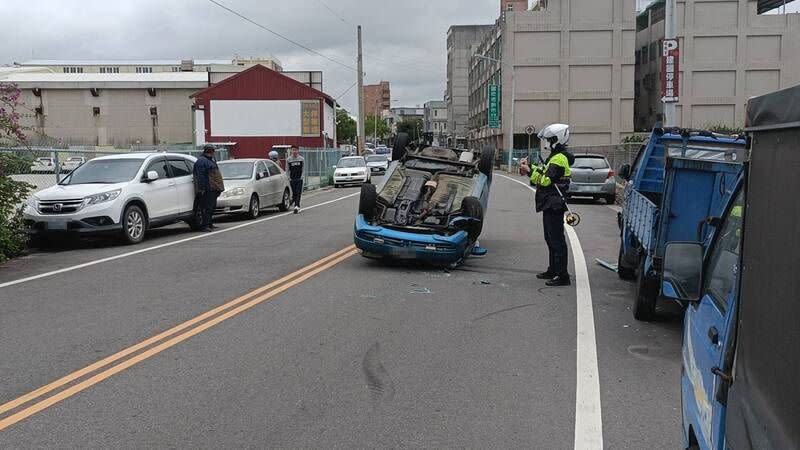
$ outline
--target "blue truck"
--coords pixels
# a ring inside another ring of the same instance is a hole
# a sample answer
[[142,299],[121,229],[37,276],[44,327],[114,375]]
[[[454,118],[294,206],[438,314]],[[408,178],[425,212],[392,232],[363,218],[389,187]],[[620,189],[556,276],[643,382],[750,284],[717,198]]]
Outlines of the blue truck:
[[661,292],[662,263],[666,246],[669,242],[692,241],[706,241],[712,226],[710,217],[717,216],[728,200],[742,170],[746,144],[744,137],[725,136],[702,130],[663,128],[656,126],[646,144],[641,147],[633,165],[620,167],[619,174],[626,181],[622,212],[618,215],[621,238],[618,259],[618,273],[621,279],[636,281],[637,287],[632,310],[636,320],[648,321],[655,319],[657,302]]
[[684,319],[681,386],[683,422],[683,448],[707,450],[800,449],[800,328],[797,323],[800,312],[800,287],[797,225],[800,220],[800,204],[796,199],[800,181],[794,174],[800,169],[800,91],[798,86],[751,99],[747,107],[747,131],[750,148],[747,162],[718,218],[711,219],[712,229],[706,241],[668,243],[665,252],[662,290],[665,297],[688,303]]

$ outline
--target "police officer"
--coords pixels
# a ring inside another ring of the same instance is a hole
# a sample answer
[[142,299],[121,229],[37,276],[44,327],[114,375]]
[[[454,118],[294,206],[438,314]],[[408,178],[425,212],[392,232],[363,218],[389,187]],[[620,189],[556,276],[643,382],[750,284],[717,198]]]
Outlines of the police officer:
[[564,214],[567,210],[565,201],[561,193],[565,192],[568,187],[571,173],[570,164],[574,159],[568,151],[566,146],[569,140],[569,126],[564,124],[553,124],[544,128],[538,135],[541,142],[542,152],[549,151],[549,156],[543,165],[531,165],[530,184],[536,187],[535,206],[537,212],[542,212],[545,239],[549,252],[549,265],[546,271],[537,275],[538,279],[547,280],[546,285],[551,287],[562,286],[569,286],[571,283],[568,271],[568,251],[565,237],[564,222]]

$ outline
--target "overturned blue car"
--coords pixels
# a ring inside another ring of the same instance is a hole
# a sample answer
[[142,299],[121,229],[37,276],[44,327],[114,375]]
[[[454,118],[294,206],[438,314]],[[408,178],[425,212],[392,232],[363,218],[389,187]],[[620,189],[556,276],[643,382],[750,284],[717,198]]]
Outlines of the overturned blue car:
[[408,148],[409,137],[401,133],[395,139],[392,162],[379,185],[365,184],[362,188],[354,233],[355,244],[366,258],[412,260],[430,264],[454,266],[460,263],[474,251],[484,223],[484,213],[487,209],[492,176],[495,149],[488,147],[480,151],[429,146],[412,150]]

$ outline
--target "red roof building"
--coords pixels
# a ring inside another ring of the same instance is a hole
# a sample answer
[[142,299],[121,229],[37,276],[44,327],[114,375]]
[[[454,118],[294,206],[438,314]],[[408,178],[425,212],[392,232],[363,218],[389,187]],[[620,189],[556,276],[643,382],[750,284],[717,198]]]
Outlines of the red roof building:
[[335,118],[335,101],[324,93],[261,65],[257,65],[193,94],[195,117],[195,135],[197,143],[229,143],[234,158],[265,158],[274,145],[295,145],[299,147],[314,148],[332,147],[336,141]]

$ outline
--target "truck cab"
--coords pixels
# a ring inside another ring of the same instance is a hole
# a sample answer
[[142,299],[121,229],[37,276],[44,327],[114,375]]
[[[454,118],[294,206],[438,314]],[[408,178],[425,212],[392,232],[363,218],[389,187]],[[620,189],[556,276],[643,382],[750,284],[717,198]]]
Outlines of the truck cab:
[[798,265],[796,228],[800,215],[800,208],[793,197],[800,187],[798,177],[780,176],[800,168],[800,108],[800,91],[798,87],[751,99],[748,103],[748,134],[752,146],[747,164],[720,216],[711,221],[712,230],[708,241],[667,243],[665,252],[662,288],[663,296],[689,303],[684,318],[681,385],[684,449],[772,449],[797,448],[800,443],[800,384],[796,382],[800,374],[800,329],[797,325],[800,308],[797,298],[800,282],[796,274]]
[[623,208],[619,222],[621,239],[618,260],[618,273],[620,278],[637,281],[637,289],[632,310],[636,320],[651,320],[655,318],[657,301],[660,296],[662,265],[666,246],[669,242],[696,241],[707,242],[711,228],[710,218],[718,216],[731,195],[742,168],[745,152],[745,141],[743,137],[719,135],[705,130],[655,128],[645,146],[641,148],[633,166],[624,166],[618,171],[626,182],[623,200]]

